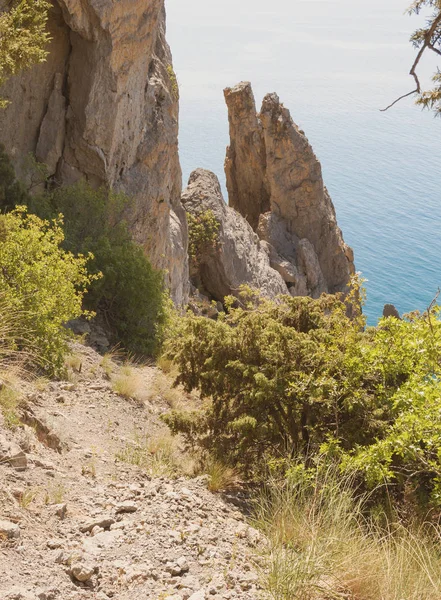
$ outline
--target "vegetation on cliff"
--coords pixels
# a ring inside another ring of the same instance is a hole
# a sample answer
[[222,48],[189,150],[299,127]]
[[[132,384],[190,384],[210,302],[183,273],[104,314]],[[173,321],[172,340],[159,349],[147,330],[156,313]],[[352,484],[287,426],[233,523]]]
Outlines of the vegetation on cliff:
[[64,364],[64,356],[67,350],[67,331],[63,326],[66,322],[83,314],[82,302],[86,289],[96,277],[87,273],[87,264],[90,257],[79,255],[75,256],[62,248],[64,237],[61,219],[47,221],[30,214],[22,207],[0,217],[0,286],[2,303],[1,312],[15,314],[15,323],[7,337],[15,349],[23,350],[50,375],[60,374]]
[[[45,186],[44,168],[28,160],[34,171],[30,176],[36,189],[44,188],[42,192],[31,195],[23,183],[17,181],[10,161],[4,148],[0,147],[0,210],[11,211],[17,204],[26,205],[29,211],[41,218],[56,222],[61,239],[60,243],[64,251],[73,255],[89,255],[87,293],[83,300],[84,310],[99,312],[106,322],[115,343],[119,343],[128,351],[145,356],[155,355],[161,345],[169,309],[169,301],[164,285],[162,272],[154,270],[141,248],[131,238],[125,217],[131,201],[126,195],[114,193],[106,188],[94,189],[83,180],[72,186]],[[75,314],[68,317],[65,321],[80,315]]]
[[[50,38],[46,30],[46,26],[50,4],[45,0],[22,0],[12,2],[11,10],[0,13],[0,87],[7,78],[34,64],[43,62],[46,58],[47,54],[46,46]],[[0,97],[0,109],[8,102]]]

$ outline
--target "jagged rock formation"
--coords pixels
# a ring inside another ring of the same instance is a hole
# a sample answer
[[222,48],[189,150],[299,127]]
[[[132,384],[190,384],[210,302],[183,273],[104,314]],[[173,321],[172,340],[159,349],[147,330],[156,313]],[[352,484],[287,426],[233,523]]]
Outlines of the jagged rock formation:
[[260,215],[270,210],[270,195],[267,187],[265,174],[266,162],[266,153],[262,125],[256,114],[254,99],[250,83],[243,83],[243,93],[237,93],[237,88],[225,88],[224,93],[229,112],[230,145],[227,150],[225,165],[226,179],[230,206],[242,214],[256,231]]
[[116,3],[99,0],[56,0],[50,13],[49,28],[52,39],[48,61],[9,81],[1,93],[12,101],[9,107],[0,113],[0,141],[6,145],[20,174],[23,160],[30,151],[48,165],[50,174],[60,181],[70,183],[84,177],[95,185],[107,184],[135,198],[134,207],[128,216],[135,239],[142,245],[155,267],[167,270],[168,281],[175,302],[179,304],[186,301],[188,293],[187,234],[185,214],[180,202],[181,178],[177,141],[178,127],[178,101],[170,51],[165,39],[165,19],[164,0],[120,0]]
[[336,221],[335,210],[328,192],[323,183],[321,166],[304,134],[293,121],[288,110],[280,102],[277,94],[268,94],[264,99],[260,114],[256,115],[255,101],[250,83],[244,82],[224,91],[229,113],[230,143],[227,153],[225,168],[231,205],[247,219],[262,241],[266,241],[272,267],[280,273],[293,295],[305,295],[318,296],[323,292],[333,293],[344,290],[354,269],[352,251],[345,243]]
[[208,170],[198,169],[191,174],[188,186],[182,195],[182,202],[187,212],[195,216],[211,209],[219,225],[215,247],[207,248],[192,264],[191,274],[194,285],[217,300],[222,301],[225,295],[237,295],[241,284],[246,284],[261,291],[264,296],[271,297],[288,292],[281,275],[271,268],[267,251],[245,218],[225,203],[217,177]]

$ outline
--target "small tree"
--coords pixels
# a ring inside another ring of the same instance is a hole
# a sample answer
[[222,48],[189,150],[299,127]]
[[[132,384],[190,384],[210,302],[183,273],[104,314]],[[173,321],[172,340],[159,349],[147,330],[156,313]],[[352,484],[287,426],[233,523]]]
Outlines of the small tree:
[[66,322],[83,314],[82,301],[86,288],[94,278],[87,274],[86,267],[89,257],[75,256],[61,248],[64,238],[61,220],[44,221],[33,215],[29,215],[22,206],[9,213],[0,217],[0,291],[4,304],[9,305],[14,313],[20,315],[14,334],[19,344],[30,349],[40,365],[51,374],[58,374],[62,370],[67,346],[68,333],[64,326]]
[[409,73],[413,78],[415,82],[415,89],[399,97],[387,107],[383,111],[387,110],[403,99],[410,96],[416,96],[416,103],[425,108],[433,110],[436,116],[441,115],[441,70],[438,68],[432,79],[434,86],[431,90],[423,90],[420,81],[417,69],[423,57],[427,50],[441,56],[441,0],[414,0],[408,11],[409,15],[419,14],[425,9],[431,9],[432,13],[427,20],[425,26],[416,30],[411,37],[411,42],[418,51]]
[[[32,65],[43,62],[47,56],[46,46],[50,38],[46,28],[50,4],[45,0],[13,0],[11,8],[7,11],[0,14],[0,86],[4,84],[7,78]],[[0,98],[0,107],[6,106],[8,102]]]

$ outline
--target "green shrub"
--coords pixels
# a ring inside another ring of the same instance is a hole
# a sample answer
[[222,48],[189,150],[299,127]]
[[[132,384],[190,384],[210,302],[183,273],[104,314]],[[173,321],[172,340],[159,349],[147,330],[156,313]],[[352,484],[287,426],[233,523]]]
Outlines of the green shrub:
[[126,195],[113,193],[104,188],[94,189],[83,180],[75,185],[56,189],[45,203],[40,203],[41,209],[64,214],[65,248],[76,253],[92,253],[94,257],[88,266],[92,273],[102,273],[103,277],[92,282],[84,304],[89,310],[100,311],[114,335],[116,341],[121,342],[125,349],[143,355],[154,355],[161,343],[169,306],[164,286],[162,273],[153,268],[139,245],[132,241],[124,216],[130,205],[131,200]]
[[[441,505],[441,326],[437,306],[422,315],[413,314],[402,320],[391,318],[381,320],[377,327],[365,328],[361,314],[348,318],[345,304],[337,297],[323,295],[320,299],[283,297],[274,302],[254,296],[243,297],[241,308],[229,308],[229,313],[214,321],[190,315],[178,323],[167,351],[168,358],[175,361],[180,371],[178,380],[187,390],[198,389],[208,405],[198,413],[173,412],[165,417],[172,431],[182,433],[189,443],[197,443],[218,457],[253,473],[270,461],[283,467],[286,457],[319,452],[339,458],[342,469],[356,470],[370,489],[381,483],[392,483],[394,496],[403,497],[411,487],[424,503],[429,499],[432,504]],[[351,294],[356,298],[358,283]]]
[[21,207],[5,215],[0,215],[0,288],[5,305],[19,315],[14,332],[18,345],[29,349],[34,355],[38,355],[38,362],[53,375],[59,373],[63,367],[63,357],[66,350],[67,331],[63,326],[66,322],[83,314],[82,299],[86,288],[93,279],[86,273],[86,265],[89,259],[83,256],[75,256],[61,248],[64,238],[61,220],[44,221],[34,215],[27,214],[26,209]]
[[197,265],[199,257],[208,251],[216,247],[218,239],[218,234],[220,225],[211,208],[196,215],[187,212],[188,227],[189,229],[189,256]]
[[180,322],[167,350],[168,356],[176,362],[180,371],[178,381],[189,391],[198,388],[203,397],[211,399],[211,405],[200,415],[171,414],[168,418],[171,428],[200,439],[202,445],[220,457],[229,456],[234,465],[245,466],[259,463],[266,454],[277,455],[295,454],[312,445],[317,446],[331,432],[344,436],[348,442],[379,433],[382,424],[370,419],[373,394],[379,375],[364,389],[358,389],[362,375],[364,358],[358,341],[361,335],[359,318],[349,319],[346,315],[346,307],[337,296],[323,296],[319,299],[283,297],[276,302],[254,296],[242,297],[242,307],[229,309],[229,313],[214,321],[190,315]]
[[177,79],[176,74],[171,64],[170,64],[166,66],[167,71],[167,75],[168,74],[171,85],[173,97],[175,100],[179,100],[179,87]]
[[[4,83],[7,78],[32,65],[43,62],[46,58],[47,54],[46,46],[51,38],[46,30],[46,25],[48,17],[48,11],[51,7],[50,3],[43,0],[21,0],[17,2],[9,2],[9,10],[0,12],[0,86]],[[0,97],[0,109],[8,103]]]

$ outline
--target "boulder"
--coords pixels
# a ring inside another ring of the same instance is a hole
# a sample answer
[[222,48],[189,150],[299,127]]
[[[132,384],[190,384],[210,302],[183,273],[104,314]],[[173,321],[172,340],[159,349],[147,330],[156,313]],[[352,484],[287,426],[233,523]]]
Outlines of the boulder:
[[401,320],[401,317],[398,310],[397,309],[393,304],[385,304],[383,310],[383,317],[387,318],[389,317],[393,317],[397,319]]
[[219,224],[216,243],[204,249],[203,253],[192,261],[192,284],[216,300],[221,301],[227,295],[237,296],[241,285],[246,284],[261,291],[264,296],[271,298],[287,292],[287,287],[280,274],[271,267],[267,250],[245,218],[233,209],[225,204],[218,179],[212,172],[202,169],[198,169],[191,174],[188,186],[182,195],[182,202],[187,212],[195,216],[210,210]]
[[18,539],[20,536],[20,529],[19,525],[9,521],[5,520],[0,520],[0,538],[14,539]]

